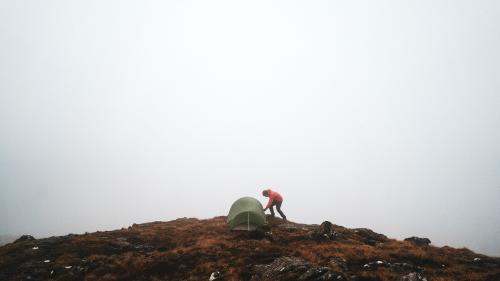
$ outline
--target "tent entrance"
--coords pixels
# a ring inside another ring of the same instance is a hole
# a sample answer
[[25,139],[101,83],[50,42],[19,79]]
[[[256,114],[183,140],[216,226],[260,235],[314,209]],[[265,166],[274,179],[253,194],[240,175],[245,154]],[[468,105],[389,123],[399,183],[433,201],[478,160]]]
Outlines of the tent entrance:
[[245,212],[247,213],[246,218],[247,218],[246,223],[242,223],[234,227],[233,230],[240,230],[253,231],[257,229],[258,227],[259,226],[250,221],[250,212]]

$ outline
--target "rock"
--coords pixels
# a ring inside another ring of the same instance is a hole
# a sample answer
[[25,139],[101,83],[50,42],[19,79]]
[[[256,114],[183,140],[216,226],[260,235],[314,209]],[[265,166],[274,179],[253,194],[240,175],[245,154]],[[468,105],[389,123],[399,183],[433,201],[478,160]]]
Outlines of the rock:
[[[148,245],[136,245],[132,247],[134,248],[134,249],[146,252],[150,252],[155,250],[156,249],[152,246]],[[158,249],[159,251],[164,250],[164,248],[160,248]]]
[[311,280],[316,278],[324,274],[329,271],[329,268],[327,267],[315,267],[309,269],[297,279],[300,281],[307,280]]
[[126,248],[131,246],[131,243],[127,242],[127,239],[123,237],[120,237],[109,243],[113,246],[117,248]]
[[223,280],[223,276],[224,277],[222,273],[218,271],[214,271],[216,272],[213,272],[209,278],[209,281]]
[[431,240],[427,238],[422,238],[413,236],[405,239],[403,240],[411,242],[418,246],[426,246],[430,244],[431,242]]
[[361,236],[362,240],[364,243],[369,245],[374,246],[378,243],[383,243],[388,241],[388,239],[385,235],[377,233],[367,228],[355,228],[357,229],[353,229],[353,232],[360,236]]
[[376,260],[378,261],[373,261],[363,265],[363,269],[366,270],[367,270],[379,267],[385,267],[390,265],[390,264],[386,262],[381,260]]
[[388,263],[388,267],[393,271],[402,273],[415,272],[423,272],[423,268],[412,264],[406,263],[405,262],[401,263],[395,262],[397,263]]
[[426,281],[428,280],[419,273],[415,272],[405,275],[400,277],[395,280],[398,281]]
[[345,276],[341,273],[336,271],[329,267],[325,267],[315,266],[297,257],[279,257],[269,264],[265,265],[256,265],[253,269],[254,274],[251,280],[257,281],[266,280],[298,280],[302,281],[321,280],[346,280]]
[[364,264],[361,268],[365,271],[371,270],[375,270],[382,267],[390,269],[392,271],[404,274],[411,272],[414,272],[421,273],[425,270],[421,267],[417,266],[407,263],[397,263],[399,262],[392,263],[382,260],[377,260]]
[[475,262],[480,262],[481,260],[481,259],[477,257],[472,260]]
[[32,241],[36,240],[33,236],[29,235],[23,235],[17,239],[12,243],[15,243],[13,244],[22,242],[27,241]]
[[341,257],[334,256],[330,258],[329,266],[335,270],[340,271],[348,271],[349,268],[348,268],[346,259],[345,259]]
[[[297,273],[302,273],[306,271],[310,266],[310,264],[299,258],[295,257],[280,257],[276,259],[270,264],[266,265],[256,265],[253,270],[256,272],[258,277],[269,278],[275,277],[283,274],[288,272]],[[258,278],[254,280],[259,280]]]
[[324,221],[319,227],[315,229],[311,235],[312,238],[315,239],[321,240],[322,239],[328,239],[332,240],[340,236],[333,228],[333,224],[332,223],[328,221]]

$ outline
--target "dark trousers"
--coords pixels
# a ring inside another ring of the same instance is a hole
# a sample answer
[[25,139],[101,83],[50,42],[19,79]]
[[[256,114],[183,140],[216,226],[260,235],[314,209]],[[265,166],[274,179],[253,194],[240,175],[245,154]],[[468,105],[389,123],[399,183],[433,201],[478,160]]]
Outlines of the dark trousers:
[[275,215],[274,211],[274,207],[275,205],[278,212],[283,219],[287,219],[286,218],[285,214],[281,211],[281,208],[282,202],[273,202],[273,205],[269,208],[272,216],[274,217]]

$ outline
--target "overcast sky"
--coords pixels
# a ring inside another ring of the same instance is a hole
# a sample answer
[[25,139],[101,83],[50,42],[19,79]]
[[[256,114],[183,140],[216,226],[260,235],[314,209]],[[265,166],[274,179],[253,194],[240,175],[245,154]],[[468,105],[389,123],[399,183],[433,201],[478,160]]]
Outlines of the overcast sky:
[[349,227],[367,227],[397,239],[415,235],[429,237],[435,245],[465,246],[483,253],[500,256],[500,61],[500,5],[498,1],[243,1],[0,1],[0,234],[33,234],[39,237],[120,228],[135,223],[189,217],[207,218],[226,214],[233,201],[243,196],[253,196],[265,203],[260,190],[270,187],[284,195],[283,210],[291,221],[317,223],[327,220]]

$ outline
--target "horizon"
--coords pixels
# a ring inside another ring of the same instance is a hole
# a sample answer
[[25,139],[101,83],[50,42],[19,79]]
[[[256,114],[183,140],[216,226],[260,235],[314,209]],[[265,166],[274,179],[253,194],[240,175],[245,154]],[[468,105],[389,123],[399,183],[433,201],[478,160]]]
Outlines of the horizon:
[[487,255],[500,256],[500,40],[500,4],[495,1],[383,1],[379,2],[301,1],[254,1],[250,3],[187,1],[178,2],[154,1],[139,4],[133,1],[3,1],[0,18],[0,232],[48,236],[116,229],[135,223],[189,217],[204,218],[227,214],[233,201],[247,195],[265,203],[260,190],[270,187],[284,196],[283,210],[291,221],[318,224],[325,220],[347,227],[365,227],[393,238],[428,237],[434,245],[462,246]]

